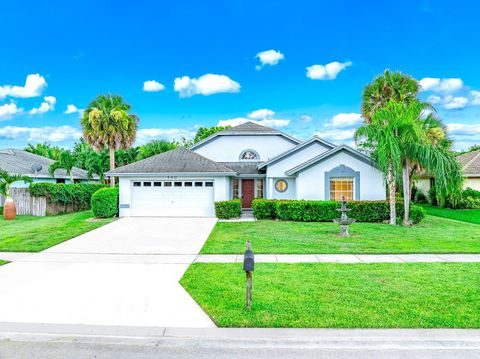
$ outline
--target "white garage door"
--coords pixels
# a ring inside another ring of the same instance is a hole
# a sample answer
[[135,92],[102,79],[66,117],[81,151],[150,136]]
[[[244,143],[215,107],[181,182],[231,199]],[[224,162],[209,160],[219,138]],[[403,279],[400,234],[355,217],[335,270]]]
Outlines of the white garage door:
[[179,180],[165,181],[143,180],[141,181],[132,181],[131,186],[131,216],[151,216],[174,217],[214,217],[214,182],[203,180]]

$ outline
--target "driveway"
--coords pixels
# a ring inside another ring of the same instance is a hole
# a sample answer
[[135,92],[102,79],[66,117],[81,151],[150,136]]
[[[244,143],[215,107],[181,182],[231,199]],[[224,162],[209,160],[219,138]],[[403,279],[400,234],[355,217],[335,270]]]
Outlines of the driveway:
[[27,256],[22,260],[0,267],[0,322],[49,323],[72,324],[182,327],[211,327],[215,325],[178,282],[203,245],[216,222],[214,218],[123,218],[40,253]]

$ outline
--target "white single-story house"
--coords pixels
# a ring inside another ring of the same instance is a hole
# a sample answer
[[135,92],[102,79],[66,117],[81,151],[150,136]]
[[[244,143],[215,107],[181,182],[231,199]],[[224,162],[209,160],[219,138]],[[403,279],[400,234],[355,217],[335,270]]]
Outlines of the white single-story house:
[[[456,156],[461,165],[463,173],[464,179],[463,185],[464,189],[470,188],[475,190],[480,191],[480,150],[470,152],[466,153]],[[417,179],[416,184],[417,188],[427,196],[429,191],[434,183],[434,177],[426,175],[422,175]]]
[[[54,160],[25,151],[24,150],[8,148],[9,149],[0,149],[0,169],[5,171],[12,175],[14,174],[25,175],[31,177],[33,182],[66,183],[71,183],[71,180],[64,169],[57,169],[53,176],[50,175],[48,169],[51,164],[55,162]],[[91,181],[88,177],[88,172],[82,169],[74,167],[72,171],[72,176],[75,183],[87,182]],[[12,187],[27,187],[28,183],[21,181],[13,184]],[[96,176],[92,181],[98,181],[98,176]]]
[[243,208],[250,209],[253,198],[323,200],[341,200],[343,196],[348,200],[384,200],[386,196],[383,174],[372,162],[369,157],[345,145],[337,146],[318,137],[314,137],[303,142],[278,130],[249,122],[219,132],[193,145],[190,149],[180,148],[121,167],[107,173],[107,175],[119,177],[120,195],[120,216],[214,216],[214,202],[237,198],[241,198]]

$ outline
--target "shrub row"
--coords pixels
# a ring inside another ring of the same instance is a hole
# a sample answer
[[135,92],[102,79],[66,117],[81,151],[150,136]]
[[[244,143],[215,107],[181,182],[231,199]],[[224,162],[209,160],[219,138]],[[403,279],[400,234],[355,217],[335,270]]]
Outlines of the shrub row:
[[95,217],[100,218],[109,218],[114,217],[118,215],[119,207],[119,190],[116,186],[116,188],[102,188],[97,191],[92,195],[91,200],[91,207]]
[[239,199],[234,199],[232,200],[231,200],[215,202],[215,211],[217,218],[224,219],[233,218],[237,218],[241,216],[241,200]]
[[42,183],[32,183],[29,188],[31,196],[40,197],[46,197],[48,203],[53,204],[59,203],[68,206],[72,206],[81,209],[86,209],[90,207],[90,201],[93,194],[98,190],[106,186],[102,184],[83,183],[77,184],[64,184]]
[[[451,203],[449,202],[445,203],[445,207],[456,209],[480,209],[480,191],[475,190],[470,188],[466,188],[468,189],[463,190],[460,197],[456,203]],[[436,187],[431,187],[428,194],[429,203],[435,206],[439,204],[436,197]],[[420,203],[422,202],[415,199]]]
[[[277,219],[289,221],[314,222],[327,222],[331,221],[335,218],[339,218],[340,214],[337,210],[340,206],[340,202],[332,201],[288,200],[277,200],[255,199],[252,204],[254,216],[258,219]],[[352,210],[347,214],[359,222],[382,222],[389,219],[390,209],[388,201],[353,201],[348,203],[348,207]],[[424,209],[418,206],[412,205],[410,209],[410,215],[411,219],[414,223],[418,223],[425,217],[425,213]],[[396,207],[398,217],[403,216],[404,208],[403,203],[397,202]]]

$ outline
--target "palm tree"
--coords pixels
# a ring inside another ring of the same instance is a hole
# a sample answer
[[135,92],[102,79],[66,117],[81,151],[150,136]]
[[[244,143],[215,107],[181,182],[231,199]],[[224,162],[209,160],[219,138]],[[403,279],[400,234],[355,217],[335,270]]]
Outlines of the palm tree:
[[387,69],[383,74],[376,77],[373,81],[364,88],[362,96],[362,104],[361,108],[362,116],[367,123],[371,121],[373,114],[390,100],[394,100],[405,104],[406,105],[416,100],[416,97],[419,91],[419,85],[417,81],[410,76],[397,71],[393,72]]
[[[85,140],[93,146],[98,151],[102,151],[106,146],[109,151],[110,170],[115,169],[115,150],[122,148],[125,149],[131,146],[135,139],[138,121],[138,117],[130,112],[131,106],[124,102],[121,96],[109,95],[100,95],[92,101],[85,111],[81,120],[81,124]],[[111,176],[110,181],[111,188],[115,186],[115,179]]]
[[11,196],[10,187],[12,183],[19,181],[24,181],[29,183],[33,182],[31,178],[27,176],[19,174],[10,175],[9,173],[3,170],[0,170],[0,193],[6,197],[6,200],[4,204],[3,215],[6,220],[16,219],[16,210],[15,205]]
[[390,99],[386,104],[376,110],[368,122],[366,122],[356,131],[354,136],[355,140],[360,146],[369,151],[376,162],[385,175],[385,179],[387,184],[390,207],[390,217],[389,224],[396,225],[396,180],[402,169],[402,150],[401,145],[402,141],[401,136],[406,137],[410,135],[409,131],[406,131],[407,127],[403,115],[404,107],[402,103]]
[[76,163],[76,159],[74,155],[69,151],[65,150],[60,153],[59,159],[50,165],[48,169],[50,176],[54,177],[55,171],[58,169],[65,169],[67,174],[70,178],[71,183],[74,183],[73,174],[73,169]]

